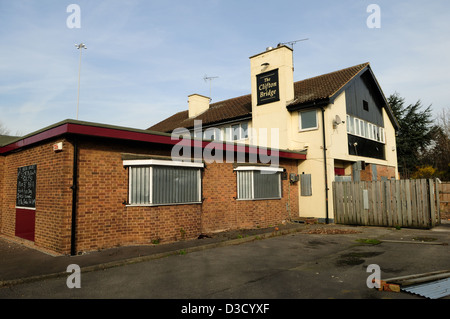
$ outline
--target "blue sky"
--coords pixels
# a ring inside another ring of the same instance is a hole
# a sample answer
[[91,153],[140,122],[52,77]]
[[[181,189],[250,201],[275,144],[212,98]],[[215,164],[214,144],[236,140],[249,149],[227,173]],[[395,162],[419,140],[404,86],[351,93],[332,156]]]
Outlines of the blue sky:
[[[386,96],[398,91],[408,104],[421,100],[425,107],[431,104],[435,115],[450,108],[448,93],[450,86],[450,6],[449,0],[417,1],[367,1],[219,0],[150,1],[80,0],[0,0],[0,122],[13,134],[26,134],[68,118],[76,118],[79,54],[74,44],[84,42],[89,49],[83,51],[81,78],[79,120],[89,121],[144,129],[177,112],[187,109],[187,96],[194,93],[209,95],[210,86],[203,76],[218,77],[212,81],[212,98],[214,102],[251,93],[249,57],[279,43],[309,38],[294,45],[295,81],[300,80],[369,61]],[[368,28],[366,22],[369,15],[366,8],[373,3],[381,8],[381,28]],[[68,28],[66,21],[71,14],[65,11],[70,4],[77,4],[80,8],[81,28]]]

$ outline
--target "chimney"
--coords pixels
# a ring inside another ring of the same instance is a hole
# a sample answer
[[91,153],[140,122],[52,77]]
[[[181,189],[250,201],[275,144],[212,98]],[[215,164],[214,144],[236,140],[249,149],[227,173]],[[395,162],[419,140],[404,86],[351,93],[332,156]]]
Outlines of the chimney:
[[268,136],[268,146],[278,148],[289,148],[289,143],[293,129],[291,115],[286,106],[288,102],[294,100],[293,61],[293,50],[285,45],[280,45],[275,48],[269,46],[265,51],[250,57],[250,65],[252,96],[252,126],[256,131],[263,130],[267,130],[267,132],[278,133],[279,139],[272,141]]
[[189,117],[189,118],[193,118],[209,109],[210,98],[208,97],[197,94],[193,94],[188,96]]

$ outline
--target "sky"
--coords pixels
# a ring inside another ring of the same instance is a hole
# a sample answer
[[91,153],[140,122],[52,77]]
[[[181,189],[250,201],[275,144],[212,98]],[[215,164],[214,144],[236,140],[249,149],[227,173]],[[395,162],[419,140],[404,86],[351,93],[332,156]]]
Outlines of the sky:
[[[298,0],[170,0],[166,1],[140,0],[68,0],[0,0],[0,126],[6,127],[11,135],[24,135],[66,119],[77,119],[78,78],[80,74],[78,120],[142,129],[146,129],[177,112],[187,110],[187,96],[196,93],[208,96],[215,102],[251,93],[249,57],[264,51],[269,46],[305,39],[294,44],[294,80],[297,81],[363,63],[368,61],[386,97],[397,92],[408,104],[413,104],[420,100],[425,108],[430,105],[435,116],[450,110],[450,2],[446,0],[419,1],[331,0],[306,1]],[[80,51],[74,45],[85,43],[87,48],[81,52],[81,72],[79,73]],[[371,4],[377,4],[377,11],[369,10]]]

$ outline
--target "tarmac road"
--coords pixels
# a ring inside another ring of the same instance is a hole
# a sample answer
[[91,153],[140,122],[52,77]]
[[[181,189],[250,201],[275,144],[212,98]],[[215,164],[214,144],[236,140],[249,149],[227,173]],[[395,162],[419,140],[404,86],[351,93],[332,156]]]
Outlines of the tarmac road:
[[[95,299],[99,298],[126,299],[164,299],[199,300],[295,299],[424,299],[423,297],[403,292],[398,293],[382,291],[367,287],[366,280],[371,273],[367,272],[368,265],[375,264],[381,268],[381,279],[450,269],[450,231],[449,225],[431,230],[402,229],[324,225],[313,225],[285,235],[262,239],[243,240],[241,244],[225,245],[211,249],[185,250],[167,257],[120,265],[102,270],[83,271],[83,256],[66,259],[66,264],[81,264],[80,288],[68,288],[67,281],[71,273],[64,276],[45,277],[28,282],[3,283],[0,293],[1,299],[38,299],[42,298],[59,299]],[[380,239],[380,244],[360,243],[358,239]],[[45,256],[54,260],[58,258]]]

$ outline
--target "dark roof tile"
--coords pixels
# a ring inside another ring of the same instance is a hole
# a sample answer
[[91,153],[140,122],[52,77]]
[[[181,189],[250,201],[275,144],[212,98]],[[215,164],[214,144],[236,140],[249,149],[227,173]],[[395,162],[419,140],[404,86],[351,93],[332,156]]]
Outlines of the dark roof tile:
[[[188,110],[179,112],[168,118],[152,126],[147,130],[164,132],[168,133],[177,128],[185,128],[189,129],[194,127],[194,120],[201,120],[203,125],[207,125],[241,118],[250,116],[252,111],[251,98],[250,94],[210,104],[209,109],[194,118],[188,118]],[[294,83],[294,100],[289,104],[303,104],[331,97],[347,84],[352,78],[369,65],[369,63],[365,63],[359,65],[322,75],[300,81]]]

